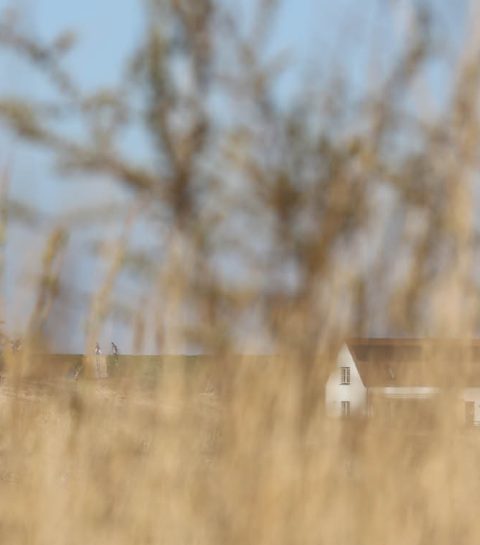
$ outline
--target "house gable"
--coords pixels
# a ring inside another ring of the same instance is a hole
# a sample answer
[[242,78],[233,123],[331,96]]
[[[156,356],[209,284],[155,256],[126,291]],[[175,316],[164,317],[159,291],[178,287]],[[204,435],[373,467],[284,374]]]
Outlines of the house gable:
[[[349,339],[341,348],[337,356],[335,368],[330,375],[326,385],[326,400],[328,414],[335,416],[344,416],[343,406],[347,404],[352,414],[373,414],[377,412],[371,408],[381,399],[397,403],[403,399],[410,403],[432,399],[442,392],[451,391],[464,406],[466,418],[471,424],[480,425],[480,342],[476,340],[395,339]],[[343,383],[347,376],[348,384]]]
[[336,360],[335,368],[330,375],[327,381],[326,388],[326,404],[328,414],[332,416],[346,416],[347,409],[349,414],[364,414],[366,410],[366,397],[367,391],[357,368],[356,363],[346,343],[341,348]]

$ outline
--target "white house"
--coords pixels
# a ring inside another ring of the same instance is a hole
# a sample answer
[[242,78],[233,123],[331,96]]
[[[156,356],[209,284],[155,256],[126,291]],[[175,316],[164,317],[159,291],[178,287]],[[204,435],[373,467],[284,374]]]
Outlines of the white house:
[[480,341],[443,341],[428,339],[352,339],[345,342],[337,355],[335,366],[326,383],[325,399],[327,412],[330,416],[339,417],[357,416],[362,417],[394,414],[403,407],[411,407],[413,403],[417,404],[419,411],[429,406],[430,402],[449,394],[458,401],[457,406],[467,424],[480,426]]
[[367,388],[361,377],[348,343],[345,343],[340,350],[336,360],[336,367],[330,375],[327,381],[325,397],[327,411],[330,416],[341,416],[345,417],[354,414],[365,416],[367,413]]

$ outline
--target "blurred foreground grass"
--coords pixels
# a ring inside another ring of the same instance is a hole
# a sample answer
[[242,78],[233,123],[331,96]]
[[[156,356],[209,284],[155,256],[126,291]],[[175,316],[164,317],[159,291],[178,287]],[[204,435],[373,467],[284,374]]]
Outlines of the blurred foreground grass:
[[[253,24],[242,22],[228,2],[151,0],[145,3],[144,31],[127,55],[116,85],[91,89],[71,63],[72,32],[43,39],[29,30],[12,10],[0,18],[0,48],[44,78],[45,93],[0,94],[0,120],[21,143],[43,149],[64,174],[91,176],[92,202],[74,214],[65,208],[55,217],[39,220],[35,204],[12,202],[10,187],[16,169],[3,158],[0,180],[0,318],[6,318],[6,335],[20,334],[32,351],[83,342],[87,353],[120,324],[127,348],[139,354],[148,346],[158,352],[220,354],[193,361],[186,358],[110,362],[111,378],[68,380],[80,360],[42,361],[27,354],[7,358],[0,388],[0,544],[173,545],[476,545],[479,541],[480,433],[459,427],[448,402],[440,403],[428,429],[417,426],[419,417],[414,408],[402,411],[393,422],[327,419],[324,412],[324,383],[334,361],[329,349],[347,335],[401,335],[471,338],[480,332],[478,192],[480,125],[478,102],[480,79],[478,27],[465,25],[465,40],[447,40],[442,12],[430,1],[390,2],[369,45],[363,87],[336,58],[330,59],[331,73],[305,80],[291,100],[280,99],[278,79],[284,69],[284,55],[271,53],[270,30],[278,2],[258,0]],[[20,221],[45,241],[29,285],[30,316],[13,332],[9,313],[18,310],[6,293],[8,235],[12,220]],[[107,177],[125,192],[126,206],[99,207],[95,188]],[[69,237],[80,225],[97,233],[94,247],[71,252]],[[230,353],[252,352],[250,342],[276,358],[231,358]],[[140,158],[130,144],[132,134],[141,141]],[[461,357],[451,368],[452,377],[462,374]],[[114,236],[102,227],[116,221]],[[438,81],[446,83],[439,98]]]
[[238,359],[234,365],[213,358],[206,362],[159,366],[157,380],[145,382],[145,375],[134,370],[127,376],[98,381],[53,379],[46,381],[4,378],[0,386],[0,534],[1,543],[92,544],[172,543],[179,544],[294,544],[428,544],[475,543],[480,529],[476,513],[480,492],[480,433],[459,427],[444,405],[427,431],[415,428],[415,414],[402,414],[391,426],[375,421],[326,419],[323,409],[323,383],[314,384],[318,402],[305,411],[303,380],[294,362],[280,359],[269,363]]

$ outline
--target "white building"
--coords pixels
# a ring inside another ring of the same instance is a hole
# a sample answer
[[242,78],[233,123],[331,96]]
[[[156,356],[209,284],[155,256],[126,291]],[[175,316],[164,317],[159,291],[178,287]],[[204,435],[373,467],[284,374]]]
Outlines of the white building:
[[447,341],[412,339],[351,339],[343,344],[336,358],[336,364],[326,383],[325,399],[327,412],[330,416],[339,417],[394,416],[398,411],[415,404],[419,412],[433,405],[435,401],[446,398],[455,400],[456,411],[467,424],[480,425],[480,341]]

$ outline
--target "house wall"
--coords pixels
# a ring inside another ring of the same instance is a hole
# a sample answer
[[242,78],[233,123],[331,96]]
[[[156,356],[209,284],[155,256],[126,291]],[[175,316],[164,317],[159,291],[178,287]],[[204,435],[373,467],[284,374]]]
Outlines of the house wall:
[[[436,398],[440,393],[439,388],[427,387],[382,387],[367,389],[363,383],[351,353],[346,344],[344,344],[337,355],[334,369],[329,376],[325,388],[325,400],[327,415],[335,417],[342,417],[342,401],[348,401],[350,405],[350,415],[366,416],[369,410],[368,399],[375,399],[380,397],[386,400],[427,400]],[[461,421],[465,421],[465,407],[468,402],[473,402],[474,406],[473,413],[474,426],[480,426],[480,387],[471,387],[459,392],[459,401],[458,410]],[[350,371],[350,384],[341,384],[341,367],[348,367]]]
[[[328,378],[326,385],[325,397],[327,414],[334,417],[342,416],[342,401],[346,401],[350,402],[350,414],[355,415],[365,415],[367,408],[367,390],[362,381],[353,358],[347,346],[343,345],[337,357],[335,368]],[[350,384],[341,384],[341,367],[350,367]]]
[[441,389],[434,387],[427,387],[423,386],[419,387],[395,387],[388,386],[384,387],[373,387],[368,390],[373,395],[382,395],[387,398],[421,399],[429,399],[440,393]]
[[480,388],[467,388],[463,391],[462,398],[463,402],[471,401],[474,402],[474,419],[475,425],[480,425]]

